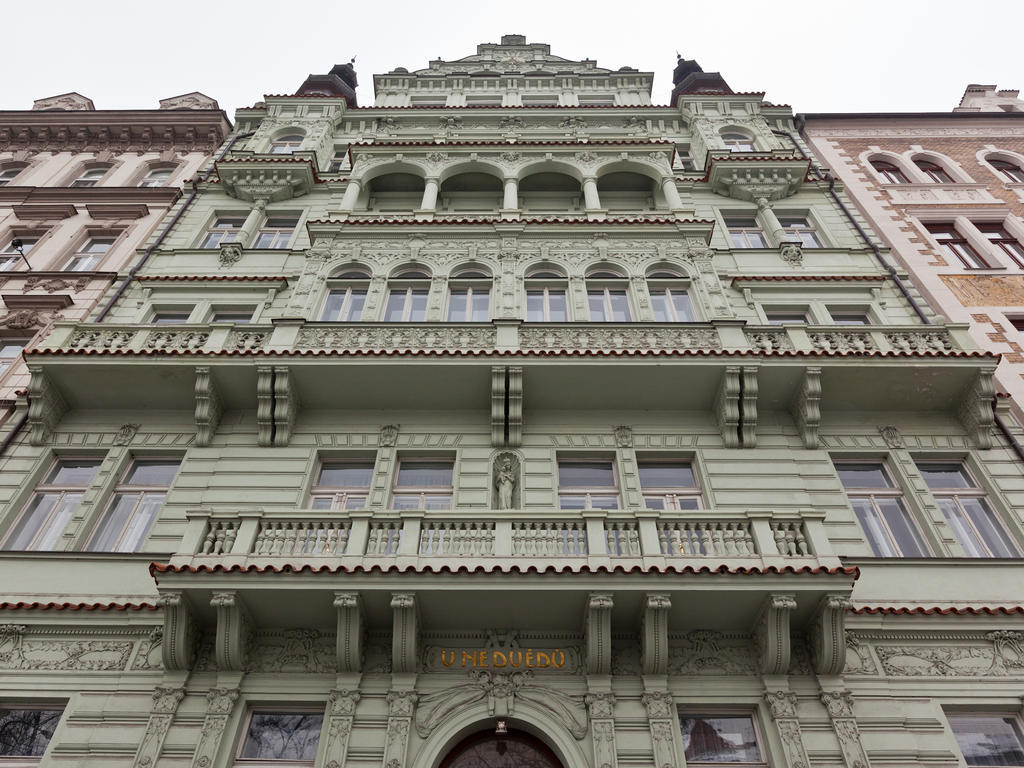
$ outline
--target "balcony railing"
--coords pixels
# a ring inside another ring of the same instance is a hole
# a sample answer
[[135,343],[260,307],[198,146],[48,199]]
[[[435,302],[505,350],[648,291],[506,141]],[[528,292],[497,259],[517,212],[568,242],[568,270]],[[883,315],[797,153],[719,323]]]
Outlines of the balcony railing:
[[635,560],[713,565],[731,562],[749,565],[838,563],[823,528],[824,513],[811,510],[742,512],[711,510],[678,511],[526,510],[500,511],[339,511],[303,510],[276,512],[245,510],[233,512],[200,509],[187,512],[188,526],[174,564],[301,564],[399,562],[416,565],[499,561],[592,564]]

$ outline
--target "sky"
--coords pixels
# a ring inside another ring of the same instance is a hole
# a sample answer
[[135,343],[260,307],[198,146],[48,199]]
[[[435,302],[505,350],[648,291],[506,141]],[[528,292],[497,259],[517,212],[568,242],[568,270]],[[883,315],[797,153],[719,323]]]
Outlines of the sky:
[[75,90],[93,99],[98,109],[156,108],[159,99],[198,90],[216,99],[233,119],[234,110],[258,102],[265,93],[293,93],[309,73],[323,73],[354,56],[361,84],[356,94],[361,105],[373,105],[373,75],[401,66],[411,70],[424,67],[430,58],[456,59],[474,53],[478,42],[498,42],[502,34],[524,34],[530,42],[550,43],[553,54],[572,59],[591,58],[611,70],[627,65],[655,73],[653,103],[667,104],[676,52],[697,60],[706,71],[720,71],[735,91],[766,91],[768,101],[792,105],[796,112],[891,111],[947,111],[956,106],[968,82],[1024,90],[1024,64],[1018,42],[1024,23],[1024,0],[759,0],[650,0],[643,2],[528,0],[490,4],[476,0],[360,2],[356,0],[180,0],[161,2],[115,0],[28,2],[0,4],[5,31],[0,69],[0,109],[30,109],[34,100]]

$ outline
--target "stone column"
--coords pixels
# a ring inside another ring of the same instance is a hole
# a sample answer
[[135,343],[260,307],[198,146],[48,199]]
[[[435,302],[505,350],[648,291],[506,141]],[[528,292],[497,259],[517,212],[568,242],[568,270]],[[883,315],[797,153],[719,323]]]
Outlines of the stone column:
[[519,206],[518,199],[518,183],[517,179],[513,177],[504,179],[504,186],[503,209],[509,211],[518,210]]
[[184,687],[173,687],[157,686],[152,694],[153,704],[146,730],[132,763],[132,768],[155,768],[159,763],[160,753],[176,711],[185,694]]
[[662,178],[662,187],[669,209],[674,211],[683,209],[682,202],[673,176],[669,175]]
[[600,199],[597,187],[597,182],[595,177],[584,177],[582,184],[585,202],[585,209],[588,211],[595,211],[601,209]]
[[252,209],[248,215],[240,231],[236,242],[244,248],[251,247],[253,238],[256,232],[262,223],[265,217],[265,210],[267,203],[267,199],[258,199],[254,201]]
[[756,201],[759,214],[762,224],[768,233],[771,243],[777,246],[787,241],[788,237],[781,224],[766,198],[760,198]]
[[424,211],[432,212],[436,210],[437,200],[439,188],[439,183],[437,177],[429,177],[425,179],[425,185],[420,208]]
[[355,209],[355,206],[361,190],[362,185],[360,180],[350,178],[347,185],[340,207],[341,211],[351,211]]

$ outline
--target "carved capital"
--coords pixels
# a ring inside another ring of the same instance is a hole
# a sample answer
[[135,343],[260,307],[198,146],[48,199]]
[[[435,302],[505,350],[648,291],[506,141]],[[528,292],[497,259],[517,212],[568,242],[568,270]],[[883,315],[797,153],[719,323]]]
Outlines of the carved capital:
[[216,687],[209,690],[207,694],[207,710],[208,714],[221,715],[228,715],[232,710],[235,702],[239,696],[239,689],[235,688],[230,688]]
[[393,424],[381,426],[379,437],[379,447],[393,447],[396,445],[399,432],[399,425]]
[[668,718],[674,717],[674,700],[671,694],[667,692],[657,691],[641,693],[641,700],[644,706],[649,720]]
[[820,695],[821,700],[832,719],[841,718],[854,718],[853,705],[853,699],[852,694],[848,691],[823,691]]
[[361,696],[358,691],[338,690],[332,690],[329,696],[328,703],[328,711],[331,716],[353,716],[355,712],[355,707]]
[[160,714],[172,714],[177,710],[178,706],[185,695],[185,689],[181,687],[173,687],[157,686],[152,694],[153,702],[152,712]]
[[615,697],[613,693],[592,693],[586,695],[586,704],[589,710],[591,719],[608,719],[613,718],[614,711]]
[[769,707],[772,719],[777,720],[783,718],[796,718],[797,714],[797,694],[786,691],[769,691],[764,694],[764,698]]

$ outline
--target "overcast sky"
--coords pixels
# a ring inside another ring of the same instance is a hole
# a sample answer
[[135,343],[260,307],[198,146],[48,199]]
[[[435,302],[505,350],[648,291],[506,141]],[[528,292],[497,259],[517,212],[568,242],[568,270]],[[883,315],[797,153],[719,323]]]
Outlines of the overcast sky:
[[75,90],[93,99],[98,109],[156,108],[158,99],[198,90],[216,99],[229,115],[269,93],[293,93],[309,73],[322,73],[356,55],[360,105],[373,104],[372,75],[397,67],[422,68],[430,58],[456,59],[474,53],[479,42],[498,42],[502,34],[525,34],[529,42],[549,42],[553,54],[575,59],[590,58],[613,70],[625,65],[655,72],[653,103],[667,104],[676,51],[699,62],[706,71],[719,70],[735,90],[767,91],[767,100],[792,105],[797,112],[850,111],[947,111],[956,106],[967,83],[985,83],[1024,90],[1024,62],[1019,41],[1024,24],[1024,0],[701,0],[650,0],[643,2],[528,0],[492,4],[477,0],[397,0],[369,2],[329,0],[179,0],[175,2],[55,0],[13,3],[2,3],[3,53],[0,62],[0,109],[28,109],[35,99]]

